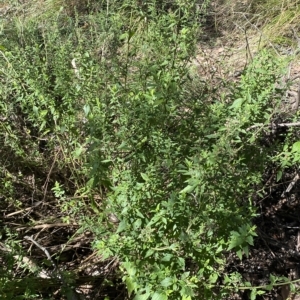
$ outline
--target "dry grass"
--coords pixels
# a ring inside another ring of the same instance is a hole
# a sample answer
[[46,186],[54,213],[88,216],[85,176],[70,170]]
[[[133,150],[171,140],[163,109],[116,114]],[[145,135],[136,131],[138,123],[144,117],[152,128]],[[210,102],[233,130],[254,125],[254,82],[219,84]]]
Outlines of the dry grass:
[[[283,45],[287,45],[295,47],[299,45],[296,38],[300,35],[300,0],[211,0],[209,11],[212,17],[211,22],[217,32],[230,36],[235,33],[241,34],[246,30],[251,30],[256,31],[256,35],[265,36],[264,39]],[[11,7],[14,15],[22,15],[26,20],[31,19],[41,19],[41,21],[60,12],[72,17],[76,14],[85,14],[95,5],[96,1],[92,0],[25,0],[21,1],[13,0],[0,0],[0,9],[4,7]]]
[[270,43],[279,44],[280,46],[299,47],[298,36],[300,36],[300,0],[246,0],[242,1],[232,0],[216,0],[211,3],[214,12],[216,29],[227,35],[229,33],[240,33],[251,30],[254,35],[260,36],[263,46],[270,46]]
[[[268,41],[285,46],[298,47],[298,35],[300,31],[300,0],[246,0],[242,1],[232,0],[215,0],[216,13],[221,27],[231,30],[244,30],[251,29],[256,31]],[[221,18],[223,14],[225,21]]]
[[91,1],[87,0],[27,0],[20,2],[12,0],[5,0],[0,2],[0,8],[4,7],[9,8],[10,16],[22,17],[24,22],[34,19],[43,21],[49,17],[57,15],[59,13],[64,13],[68,16],[74,17],[76,13],[77,14],[87,13],[90,6]]

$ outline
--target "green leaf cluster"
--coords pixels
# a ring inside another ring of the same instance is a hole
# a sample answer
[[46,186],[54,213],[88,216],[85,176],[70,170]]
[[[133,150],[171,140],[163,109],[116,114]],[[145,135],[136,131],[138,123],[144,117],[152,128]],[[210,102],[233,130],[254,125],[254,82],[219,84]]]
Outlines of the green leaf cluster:
[[[247,255],[256,233],[251,221],[256,212],[252,205],[253,186],[260,184],[264,169],[275,149],[263,149],[260,141],[263,135],[261,128],[270,121],[277,106],[282,92],[275,88],[281,71],[279,67],[282,63],[266,51],[262,51],[245,71],[241,81],[228,95],[226,100],[216,97],[213,102],[205,94],[205,87],[198,82],[197,90],[190,89],[194,83],[189,81],[187,64],[194,48],[193,39],[197,32],[188,24],[179,24],[178,13],[184,11],[191,16],[192,12],[184,9],[165,15],[154,15],[148,19],[128,23],[127,33],[118,38],[124,43],[123,55],[109,62],[115,77],[107,77],[106,86],[109,92],[89,105],[88,124],[91,136],[89,154],[90,175],[92,179],[92,191],[106,187],[107,196],[103,201],[94,230],[96,236],[95,247],[103,257],[115,256],[119,258],[124,281],[133,299],[192,299],[200,296],[206,299],[217,299],[222,293],[215,292],[214,287],[222,278],[226,262],[226,252],[234,249],[241,260],[243,253]],[[117,224],[111,224],[107,218],[112,213],[120,220]],[[262,124],[254,130],[247,129],[254,124]]]

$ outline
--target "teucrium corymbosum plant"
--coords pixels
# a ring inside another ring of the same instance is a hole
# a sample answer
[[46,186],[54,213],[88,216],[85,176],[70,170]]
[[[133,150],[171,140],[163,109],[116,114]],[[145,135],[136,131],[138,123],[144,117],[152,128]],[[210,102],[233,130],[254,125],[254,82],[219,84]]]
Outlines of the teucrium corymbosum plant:
[[[225,295],[226,285],[230,287],[234,280],[227,280],[220,294],[214,286],[223,279],[226,251],[235,249],[240,257],[248,252],[248,246],[253,244],[256,229],[250,224],[254,213],[251,201],[252,187],[260,182],[264,165],[268,161],[271,149],[261,155],[260,130],[247,130],[252,124],[269,122],[278,99],[275,84],[279,74],[275,58],[263,51],[245,73],[241,82],[225,102],[217,99],[211,103],[198,88],[199,95],[186,93],[187,64],[194,50],[196,32],[194,3],[180,3],[167,13],[158,13],[155,5],[144,6],[144,18],[140,17],[138,9],[124,7],[127,23],[119,32],[119,56],[115,56],[106,61],[113,75],[107,75],[105,85],[106,93],[99,97],[99,102],[91,102],[88,117],[91,137],[90,146],[91,187],[95,189],[101,185],[106,187],[107,195],[103,203],[98,225],[94,229],[96,235],[95,246],[104,257],[117,256],[129,294],[138,299],[191,299],[195,297],[214,299]],[[119,223],[113,225],[108,222],[110,213],[118,217]]]
[[[262,51],[243,75],[240,83],[223,100],[214,95],[207,95],[206,91],[212,89],[196,79],[190,83],[188,68],[196,47],[201,7],[197,1],[104,1],[95,14],[82,19],[68,18],[61,10],[44,24],[27,23],[25,29],[11,28],[15,35],[14,39],[4,40],[1,73],[1,138],[4,142],[2,161],[4,165],[1,178],[4,187],[0,193],[13,198],[13,178],[7,170],[15,169],[14,162],[6,159],[12,152],[20,166],[33,167],[55,159],[55,149],[60,147],[58,166],[68,166],[70,181],[75,181],[78,188],[83,190],[82,183],[87,177],[86,190],[103,196],[97,205],[91,195],[90,209],[86,209],[85,202],[77,199],[67,200],[68,189],[61,182],[53,181],[52,190],[61,203],[62,211],[69,211],[68,223],[74,215],[81,216],[82,225],[95,233],[94,246],[103,257],[115,256],[119,258],[122,277],[130,296],[136,299],[223,299],[231,288],[241,283],[239,274],[225,274],[226,254],[233,249],[240,258],[247,255],[256,232],[250,221],[255,213],[252,204],[253,187],[260,182],[264,170],[277,147],[264,148],[261,139],[263,132],[260,125],[251,129],[251,125],[269,123],[279,99],[275,86],[278,76],[278,61],[270,54]],[[47,140],[51,156],[39,153],[38,144],[42,138]],[[79,173],[77,159],[88,153],[88,161],[83,174]],[[111,216],[117,221],[110,224]],[[26,146],[21,142],[26,137]]]

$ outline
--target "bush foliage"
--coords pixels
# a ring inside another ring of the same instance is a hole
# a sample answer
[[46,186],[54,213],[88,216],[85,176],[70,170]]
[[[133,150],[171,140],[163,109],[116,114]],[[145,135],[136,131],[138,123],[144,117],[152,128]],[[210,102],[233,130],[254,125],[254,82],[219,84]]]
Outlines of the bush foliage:
[[[280,100],[284,91],[277,88],[284,64],[267,51],[261,51],[244,71],[240,81],[222,94],[222,85],[216,93],[206,93],[211,88],[200,75],[191,79],[189,70],[208,5],[207,1],[140,1],[116,1],[90,2],[85,11],[79,3],[74,13],[53,1],[56,13],[35,19],[25,15],[23,20],[16,14],[12,22],[2,24],[0,52],[0,92],[1,185],[0,194],[9,206],[22,207],[22,202],[15,198],[25,175],[33,171],[41,186],[55,161],[55,171],[49,186],[60,200],[58,208],[68,212],[65,222],[75,219],[81,223],[82,230],[89,229],[95,234],[94,247],[103,258],[115,256],[119,262],[121,276],[127,287],[129,297],[137,300],[192,299],[222,299],[243,284],[239,274],[227,274],[225,270],[227,255],[234,250],[240,259],[248,253],[256,235],[252,220],[256,212],[251,200],[260,196],[257,188],[261,183],[265,169],[272,163],[278,163],[283,146],[279,141],[270,147],[263,144],[265,129],[279,111]],[[65,195],[88,195],[89,203],[82,200],[67,200]],[[0,290],[5,291],[6,280],[0,282]],[[95,202],[94,195],[101,195],[101,204]]]

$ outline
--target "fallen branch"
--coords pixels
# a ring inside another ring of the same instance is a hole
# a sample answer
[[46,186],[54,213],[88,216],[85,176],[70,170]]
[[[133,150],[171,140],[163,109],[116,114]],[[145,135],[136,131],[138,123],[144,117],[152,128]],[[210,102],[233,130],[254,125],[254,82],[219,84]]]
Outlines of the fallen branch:
[[45,253],[48,259],[51,263],[55,270],[57,270],[56,264],[55,264],[46,248],[45,248],[42,246],[31,237],[27,236],[24,236],[24,240],[25,239],[29,240]]
[[39,205],[43,203],[43,201],[38,201],[40,202],[37,202],[31,207],[26,208],[12,213],[6,215],[3,217],[8,218],[18,214],[32,210],[38,206]]
[[56,275],[57,278],[61,280],[63,286],[68,289],[67,298],[69,300],[79,300],[79,296],[77,292],[76,292],[74,288],[70,288],[67,283],[62,274],[54,262],[46,248],[42,246],[31,237],[27,236],[24,236],[24,239],[26,239],[30,241],[34,244],[45,253],[48,259],[51,263],[54,268]]
[[297,122],[293,123],[281,123],[277,124],[273,123],[271,125],[267,124],[259,123],[260,124],[253,125],[247,128],[246,131],[248,131],[255,128],[262,127],[269,127],[273,128],[280,127],[295,127],[300,126],[300,122]]
[[281,197],[283,197],[288,193],[289,193],[298,180],[299,178],[299,174],[296,174],[296,175],[293,179],[292,181],[287,188],[281,195]]
[[31,226],[20,227],[15,230],[19,231],[30,228],[31,229],[42,229],[56,227],[61,227],[74,226],[78,226],[78,224],[76,223],[69,224],[63,223],[53,223],[49,224],[43,224],[39,225]]

